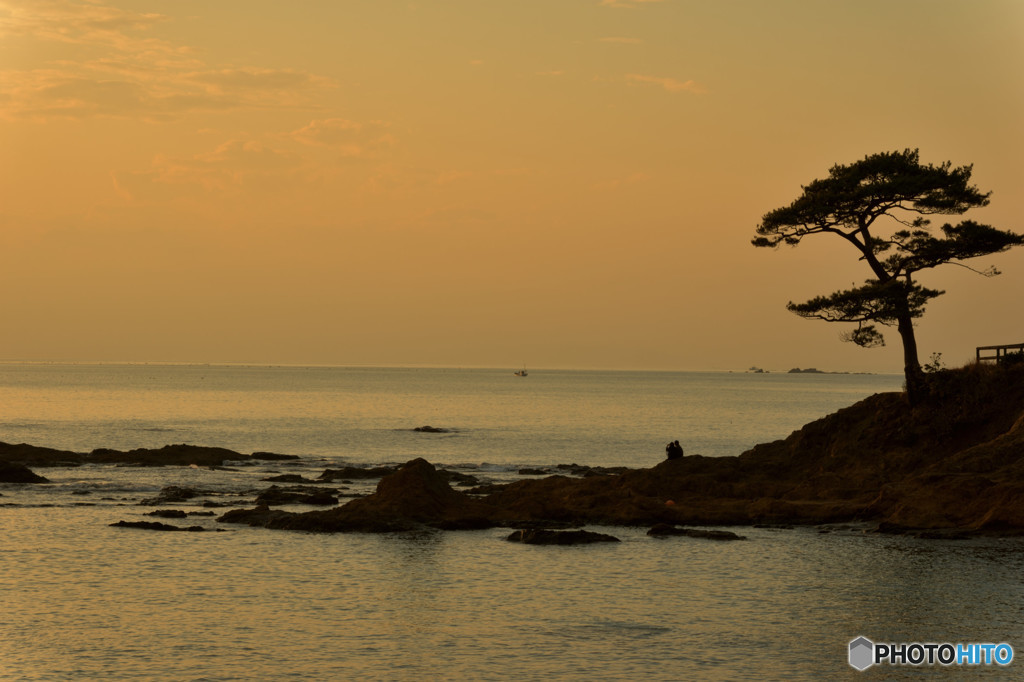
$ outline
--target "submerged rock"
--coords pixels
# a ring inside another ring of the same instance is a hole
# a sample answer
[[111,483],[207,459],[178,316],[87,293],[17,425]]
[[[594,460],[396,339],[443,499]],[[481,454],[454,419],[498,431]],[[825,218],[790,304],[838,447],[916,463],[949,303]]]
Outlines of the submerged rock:
[[273,520],[293,516],[295,513],[278,510],[271,510],[268,505],[262,504],[253,509],[238,509],[229,511],[216,519],[219,523],[231,523],[244,524],[259,527],[265,527]]
[[621,542],[618,538],[610,535],[583,530],[572,530],[564,531],[533,528],[514,531],[505,539],[511,542],[520,542],[524,544],[551,545],[564,545],[587,544],[602,542]]
[[304,478],[303,476],[296,474],[285,474],[281,475],[277,475],[259,479],[262,481],[270,482],[293,483],[310,483],[314,482],[313,480]]
[[301,458],[296,455],[289,455],[266,452],[255,452],[251,454],[250,458],[254,460],[269,461],[276,461],[297,460]]
[[181,510],[166,509],[164,510],[157,510],[150,512],[148,512],[144,515],[165,518],[186,518],[186,512]]
[[370,467],[357,467],[347,466],[341,469],[327,469],[316,479],[320,482],[332,482],[338,480],[360,480],[376,478],[380,478],[395,473],[399,467],[392,466]]
[[201,494],[194,489],[185,487],[173,486],[167,486],[162,488],[158,496],[141,500],[138,504],[146,506],[158,506],[166,504],[183,502],[196,497]]
[[667,524],[658,524],[650,529],[647,533],[647,535],[656,537],[681,536],[722,541],[742,540],[746,540],[747,538],[730,531],[716,530],[706,530],[687,528],[682,528]]
[[301,486],[289,488],[283,488],[273,485],[258,494],[256,500],[258,504],[275,505],[298,504],[328,506],[338,504],[338,499],[334,494],[338,491]]
[[122,520],[108,525],[112,527],[118,527],[135,528],[160,531],[176,531],[201,532],[205,530],[202,526],[181,527],[159,522],[153,522],[139,521],[131,522]]

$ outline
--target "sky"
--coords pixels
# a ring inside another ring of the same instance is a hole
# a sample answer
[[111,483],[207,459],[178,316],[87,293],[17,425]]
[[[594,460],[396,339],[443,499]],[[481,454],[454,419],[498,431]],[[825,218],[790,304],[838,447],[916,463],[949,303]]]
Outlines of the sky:
[[[797,318],[784,305],[862,282],[871,275],[849,245],[822,234],[794,248],[756,249],[749,243],[763,214],[789,203],[832,166],[879,152],[918,148],[924,163],[974,164],[973,183],[992,194],[990,205],[966,217],[1024,233],[1024,3],[1014,0],[729,0],[301,0],[0,0],[0,361],[165,362],[699,370],[811,367],[832,371],[901,372],[903,355],[894,329],[884,349],[862,349],[838,339],[845,326]],[[922,360],[938,352],[949,367],[972,360],[977,345],[1024,342],[1024,249],[977,260],[1004,273],[989,279],[951,265],[922,275],[919,282],[948,292],[930,304],[916,331]]]

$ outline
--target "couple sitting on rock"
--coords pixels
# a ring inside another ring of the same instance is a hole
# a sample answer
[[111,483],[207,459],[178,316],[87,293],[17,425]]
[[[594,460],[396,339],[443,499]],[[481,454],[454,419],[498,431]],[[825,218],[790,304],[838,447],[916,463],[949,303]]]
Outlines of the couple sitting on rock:
[[666,449],[667,459],[677,459],[683,457],[683,449],[680,445],[678,440],[667,444]]

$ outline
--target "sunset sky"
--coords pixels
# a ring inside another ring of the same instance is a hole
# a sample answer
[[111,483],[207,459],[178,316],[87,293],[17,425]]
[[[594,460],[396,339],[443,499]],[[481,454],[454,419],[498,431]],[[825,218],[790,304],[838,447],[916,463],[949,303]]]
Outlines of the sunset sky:
[[[891,330],[886,349],[864,350],[837,340],[844,327],[799,319],[784,305],[861,282],[870,275],[849,246],[821,235],[794,249],[754,249],[749,242],[762,215],[797,198],[803,184],[871,153],[918,147],[926,163],[974,164],[974,181],[993,201],[968,217],[1006,229],[1024,232],[1024,6],[1019,0],[692,1],[684,0],[0,0],[0,360],[210,362],[677,369],[820,368],[829,370],[901,371],[900,337]],[[991,280],[952,266],[922,275],[921,283],[948,292],[930,305],[917,330],[922,360],[939,351],[948,365],[972,359],[976,345],[1024,342],[1024,249],[977,261],[1005,273]]]

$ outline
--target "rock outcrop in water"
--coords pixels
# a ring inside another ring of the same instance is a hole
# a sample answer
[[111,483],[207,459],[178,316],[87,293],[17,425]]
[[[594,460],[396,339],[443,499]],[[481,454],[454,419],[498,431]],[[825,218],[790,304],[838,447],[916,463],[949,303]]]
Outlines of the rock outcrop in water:
[[394,472],[381,479],[374,494],[354,500],[334,509],[301,513],[272,512],[265,506],[250,510],[237,510],[220,517],[219,521],[227,523],[242,523],[279,529],[325,532],[389,532],[413,529],[424,525],[447,529],[461,529],[484,528],[497,525],[494,519],[497,511],[484,502],[452,489],[446,475],[420,457],[407,463]]
[[14,445],[0,442],[0,462],[16,463],[33,466],[63,466],[87,464],[117,464],[133,466],[188,466],[192,465],[209,467],[220,466],[229,461],[268,461],[297,460],[298,456],[260,452],[246,455],[224,448],[208,447],[183,444],[168,445],[158,449],[139,448],[126,452],[103,448],[87,453],[81,453],[23,444]]
[[519,542],[524,544],[547,545],[565,545],[588,544],[608,542],[621,542],[618,538],[610,535],[583,530],[569,530],[563,531],[544,529],[525,529],[515,531],[505,539],[511,542]]
[[204,532],[205,528],[201,526],[195,526],[183,527],[157,522],[135,521],[134,522],[122,520],[108,525],[112,527],[117,527],[132,528],[148,530],[165,531]]
[[275,484],[257,494],[256,503],[277,506],[289,504],[299,504],[321,506],[329,506],[338,504],[337,490],[329,489],[318,489],[312,486],[279,487]]
[[667,524],[658,524],[650,529],[646,535],[656,537],[667,537],[676,536],[723,541],[745,540],[748,538],[729,531],[686,528],[682,528]]

